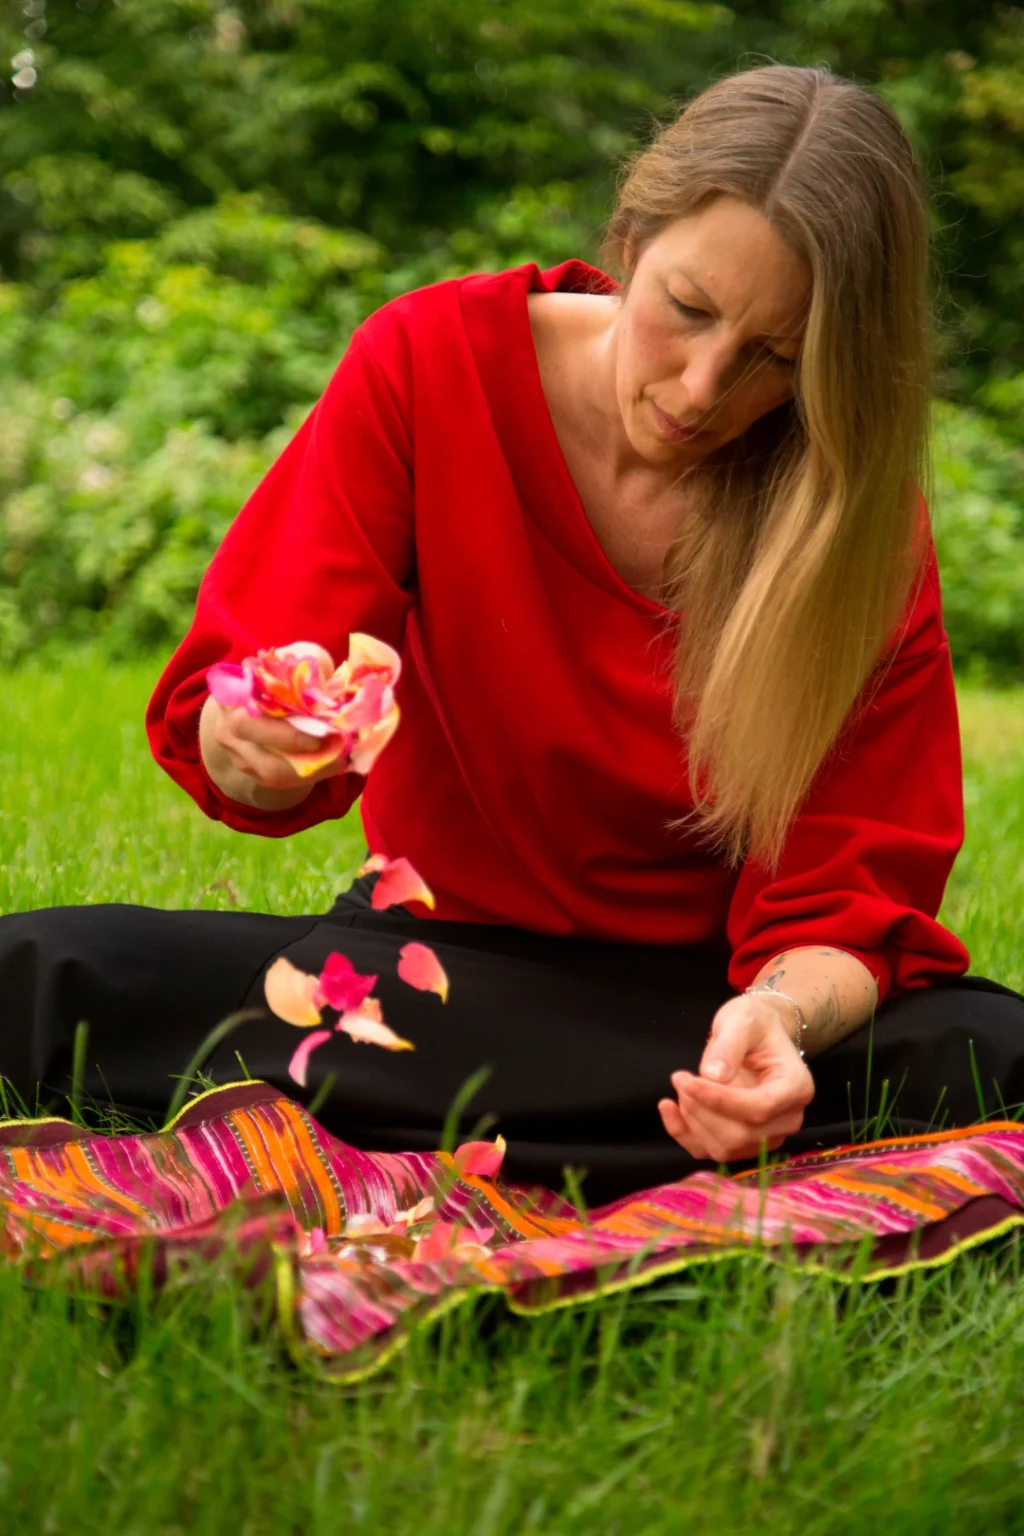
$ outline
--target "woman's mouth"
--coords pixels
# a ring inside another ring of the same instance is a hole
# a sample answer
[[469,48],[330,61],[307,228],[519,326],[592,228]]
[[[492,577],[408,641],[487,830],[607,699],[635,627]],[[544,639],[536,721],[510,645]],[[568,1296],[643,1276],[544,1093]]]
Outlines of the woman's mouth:
[[708,432],[704,430],[683,427],[659,408],[652,400],[651,404],[658,433],[667,441],[680,444],[686,443],[711,436]]

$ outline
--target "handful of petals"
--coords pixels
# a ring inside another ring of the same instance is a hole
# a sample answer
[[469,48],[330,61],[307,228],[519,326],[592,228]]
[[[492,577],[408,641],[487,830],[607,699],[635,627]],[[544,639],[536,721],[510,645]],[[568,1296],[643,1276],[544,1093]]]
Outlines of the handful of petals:
[[303,779],[343,756],[346,769],[365,776],[396,729],[400,714],[393,694],[401,669],[400,657],[389,645],[371,636],[357,633],[350,635],[348,658],[337,668],[326,649],[312,642],[297,642],[284,647],[266,649],[238,663],[218,662],[205,675],[210,694],[225,708],[244,707],[250,715],[284,719],[296,729],[325,743],[322,752],[279,753]]

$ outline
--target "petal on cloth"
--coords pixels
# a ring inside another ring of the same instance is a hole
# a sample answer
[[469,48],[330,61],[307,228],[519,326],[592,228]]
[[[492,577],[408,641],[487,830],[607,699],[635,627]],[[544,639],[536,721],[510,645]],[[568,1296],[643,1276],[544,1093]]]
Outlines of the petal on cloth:
[[499,1134],[494,1142],[476,1141],[465,1143],[458,1147],[454,1154],[454,1164],[460,1176],[470,1175],[496,1179],[500,1171],[507,1148],[504,1138]]

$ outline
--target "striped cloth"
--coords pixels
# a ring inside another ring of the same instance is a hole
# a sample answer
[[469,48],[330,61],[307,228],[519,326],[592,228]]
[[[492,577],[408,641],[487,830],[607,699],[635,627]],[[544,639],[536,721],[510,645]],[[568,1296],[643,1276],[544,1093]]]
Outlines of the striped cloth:
[[[300,1106],[266,1084],[252,1082],[216,1089],[195,1100],[163,1132],[103,1137],[59,1119],[0,1122],[0,1240],[3,1257],[35,1271],[59,1267],[73,1283],[108,1297],[123,1295],[137,1283],[142,1265],[155,1284],[213,1260],[234,1265],[249,1283],[274,1283],[281,1327],[296,1357],[347,1382],[377,1368],[407,1337],[411,1326],[483,1291],[502,1291],[515,1311],[536,1312],[645,1283],[693,1264],[753,1250],[862,1280],[947,1261],[959,1251],[1024,1222],[1024,1129],[1009,1121],[808,1155],[763,1172],[727,1177],[704,1171],[583,1214],[555,1193],[459,1172],[449,1153],[382,1154],[359,1151],[328,1135]],[[410,1227],[407,1214],[428,1196],[434,1208]]]

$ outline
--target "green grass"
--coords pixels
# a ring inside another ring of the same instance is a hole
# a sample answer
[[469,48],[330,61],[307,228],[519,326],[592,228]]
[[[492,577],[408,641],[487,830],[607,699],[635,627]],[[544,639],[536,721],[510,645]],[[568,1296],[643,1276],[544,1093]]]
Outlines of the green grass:
[[[572,1533],[772,1532],[772,1536],[1014,1531],[1024,1528],[1024,1255],[1009,1241],[934,1273],[848,1292],[829,1281],[737,1260],[604,1304],[529,1321],[510,1317],[495,1300],[447,1318],[374,1381],[344,1391],[307,1380],[286,1364],[274,1333],[254,1321],[252,1302],[215,1270],[198,1284],[114,1311],[24,1286],[17,1271],[0,1268],[0,1532],[176,1534],[372,1532],[380,1536],[567,1536]],[[140,725],[152,667],[112,671],[86,656],[53,674],[27,670],[0,681],[0,911],[58,902],[108,900],[297,911],[323,909],[351,873],[361,847],[357,823],[324,827],[283,843],[241,838],[205,821],[147,760]],[[1024,902],[1024,692],[963,697],[969,832],[942,914],[971,947],[973,969],[1024,987],[1020,913]]]

